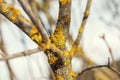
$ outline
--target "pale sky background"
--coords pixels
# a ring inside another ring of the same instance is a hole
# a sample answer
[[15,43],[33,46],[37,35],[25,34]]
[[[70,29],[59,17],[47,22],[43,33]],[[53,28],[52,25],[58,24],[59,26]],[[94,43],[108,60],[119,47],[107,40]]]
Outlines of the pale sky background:
[[[104,18],[107,21],[111,23],[116,23],[119,25],[120,25],[119,20],[119,16],[117,21],[115,18],[113,21],[112,16],[112,15],[106,6],[106,2],[110,0],[93,0],[91,9],[91,13],[87,22],[83,37],[81,42],[83,46],[85,52],[87,56],[91,58],[97,64],[106,64],[108,61],[108,57],[110,57],[110,55],[107,47],[105,43],[100,37],[101,35],[105,34],[107,40],[113,52],[113,53],[115,60],[120,60],[120,32],[119,30],[120,28],[116,28],[116,26],[107,24],[99,18],[100,16]],[[47,57],[41,52],[39,52],[39,53],[25,57],[22,57],[10,60],[11,65],[13,70],[14,71],[17,78],[17,80],[47,80],[49,72],[48,69],[49,66],[47,61]],[[15,52],[20,52],[27,49],[33,49],[37,47],[37,45],[20,30],[13,24],[6,19],[6,21],[1,23],[3,36],[4,36],[4,40],[6,45],[7,51],[10,54],[17,53]],[[72,34],[74,39],[76,38],[79,26],[80,26],[82,18],[86,3],[86,0],[73,0],[72,5],[72,16],[71,25],[70,34]],[[0,80],[10,80],[8,76],[9,76],[8,71],[6,67],[6,65],[4,61],[0,61]],[[58,10],[58,5],[57,1],[59,0],[53,0],[53,3],[51,3],[51,11],[50,11],[55,20],[57,20]],[[78,59],[74,58],[72,61],[74,71],[76,71],[80,69],[81,68],[80,63],[81,63]],[[47,21],[43,13],[40,13],[44,19],[45,25],[48,26],[49,26]],[[17,5],[14,5],[21,10],[23,10],[19,7],[18,3]],[[112,11],[114,11],[114,7],[112,5],[111,10]],[[120,14],[120,5],[118,11]],[[120,2],[120,0],[114,0],[119,2]],[[27,17],[23,11],[22,13]],[[6,0],[9,2],[10,2],[10,0]],[[23,41],[24,43],[21,42]]]

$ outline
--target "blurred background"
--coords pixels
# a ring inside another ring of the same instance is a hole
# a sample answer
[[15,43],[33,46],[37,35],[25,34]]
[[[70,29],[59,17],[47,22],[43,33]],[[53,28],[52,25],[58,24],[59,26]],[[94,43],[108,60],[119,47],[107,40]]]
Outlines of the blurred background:
[[[107,64],[108,62],[108,57],[112,58],[111,57],[109,50],[105,42],[102,38],[99,38],[103,35],[105,35],[105,39],[109,45],[112,51],[112,53],[118,68],[119,70],[120,62],[119,64],[120,58],[120,8],[120,0],[92,0],[92,2],[90,14],[88,19],[86,25],[82,39],[81,44],[83,47],[84,52],[88,58],[89,57],[95,64],[100,65]],[[9,65],[14,73],[13,75],[16,78],[12,80],[49,80],[49,66],[46,55],[42,52],[42,51],[35,54],[17,58],[9,60]],[[5,51],[8,54],[12,54],[26,50],[31,49],[38,47],[36,43],[35,43],[24,33],[17,27],[3,16],[0,13],[0,40],[1,44],[4,43]],[[50,35],[54,30],[58,16],[58,12],[59,8],[58,0],[28,0],[26,1],[30,1],[31,6],[35,4],[39,4],[39,16],[37,17],[40,17],[42,22],[49,34]],[[75,40],[78,32],[79,27],[81,23],[86,5],[87,1],[88,0],[72,0],[72,7],[70,31],[70,35],[71,35],[73,40]],[[9,69],[8,64],[4,61],[0,61],[0,80],[11,80],[9,73]],[[75,56],[76,57],[73,57],[72,63],[73,71],[77,72],[75,71],[81,72],[83,63],[84,63],[83,60]],[[17,0],[5,0],[9,3],[13,5],[18,9],[19,9],[24,16],[28,19],[30,19],[29,18],[20,5]],[[95,78],[93,79],[82,79],[85,80],[101,80],[96,78]],[[111,80],[115,79],[114,77],[109,79],[105,78],[103,79],[105,80]],[[97,75],[97,74],[94,76],[101,76],[101,74]],[[68,50],[70,47],[70,45],[68,45]],[[111,62],[113,61],[110,58]],[[0,57],[2,57],[1,54]],[[36,3],[33,2],[35,1]],[[2,51],[1,49],[0,52]]]

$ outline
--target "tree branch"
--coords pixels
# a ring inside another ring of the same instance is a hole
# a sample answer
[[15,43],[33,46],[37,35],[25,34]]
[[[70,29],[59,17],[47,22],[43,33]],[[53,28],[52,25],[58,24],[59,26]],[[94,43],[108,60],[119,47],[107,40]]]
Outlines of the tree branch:
[[[92,0],[88,0],[87,3],[86,7],[83,18],[82,22],[79,29],[79,32],[75,41],[73,44],[71,49],[70,52],[71,57],[73,57],[75,53],[76,53],[81,39],[84,29],[86,22],[90,13],[90,9]],[[80,47],[82,48],[81,45]]]
[[112,59],[113,65],[116,69],[117,67],[117,66],[115,62],[114,56],[113,55],[112,50],[105,38],[105,34],[102,34],[104,35],[100,37],[104,40],[104,41],[108,48],[110,55]]
[[89,15],[90,13],[90,9],[92,0],[88,0],[87,2],[86,9],[85,10],[83,19],[79,29],[79,32],[75,41],[75,45],[78,46],[82,36],[85,26],[86,23]]
[[[5,47],[2,34],[1,27],[0,28],[0,34],[1,38],[0,36],[1,39],[0,44],[0,48],[3,54],[2,55],[3,58],[5,56],[8,55],[6,49],[6,47]],[[10,76],[10,79],[12,80],[16,79],[16,77],[11,67],[9,60],[6,60],[5,62],[7,66]]]
[[13,23],[17,26],[24,32],[35,42],[39,45],[40,44],[42,40],[42,36],[41,35],[35,26],[36,25],[34,25],[24,17],[23,16],[20,12],[20,11],[10,4],[7,3],[3,0],[3,2],[0,2],[0,13],[6,17],[7,18]]
[[48,36],[48,35],[43,26],[39,18],[36,16],[35,15],[32,10],[30,6],[27,2],[25,3],[26,2],[22,0],[18,0],[21,5],[26,13],[27,13],[31,20],[32,20],[33,24],[35,24],[40,32],[44,40],[47,41],[49,37]]
[[71,18],[71,1],[73,0],[59,0],[59,12],[58,16],[59,14],[58,18],[56,28],[53,35],[51,36],[51,40],[56,46],[57,47],[60,49],[65,49],[66,41],[66,39],[68,39],[69,30]]
[[114,72],[120,77],[120,72],[119,72],[114,68],[110,65],[110,61],[108,57],[108,64],[106,65],[100,65],[91,67],[85,68],[87,69],[82,70],[82,72],[78,74],[78,77],[82,75],[84,73],[90,70],[94,70],[93,69],[105,67],[108,68]]
[[24,56],[34,54],[42,50],[38,47],[38,48],[30,50],[22,51],[24,52],[15,53],[11,55],[7,55],[1,58],[0,57],[0,61],[7,60],[15,58]]

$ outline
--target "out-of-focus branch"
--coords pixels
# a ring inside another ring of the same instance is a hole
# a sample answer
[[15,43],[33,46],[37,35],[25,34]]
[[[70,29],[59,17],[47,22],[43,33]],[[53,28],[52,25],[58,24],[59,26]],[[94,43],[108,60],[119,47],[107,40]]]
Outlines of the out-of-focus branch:
[[[0,27],[0,39],[1,37],[0,44],[0,48],[2,52],[2,57],[6,56],[7,55],[8,55],[5,47],[3,39],[1,29],[1,25]],[[12,69],[10,65],[10,62],[7,60],[5,61],[10,75],[10,79],[13,80],[16,78],[14,72],[13,73]],[[4,53],[3,54],[3,52],[4,52]]]
[[41,23],[40,19],[38,17],[37,19],[37,15],[36,17],[32,11],[31,7],[26,3],[28,2],[24,3],[26,2],[22,0],[18,0],[23,8],[30,18],[32,20],[33,24],[35,24],[40,32],[43,38],[43,40],[47,41],[49,37],[48,36],[48,35],[43,26]]
[[88,0],[86,8],[84,14],[82,22],[80,27],[79,32],[75,41],[75,45],[77,45],[78,46],[82,36],[85,26],[86,23],[89,15],[90,13],[90,9],[92,0]]
[[78,47],[83,33],[85,26],[86,23],[89,15],[90,13],[90,9],[92,0],[88,0],[87,3],[86,7],[83,18],[82,22],[79,29],[79,32],[75,41],[73,44],[73,45],[70,51],[71,53],[70,52],[71,57],[75,55],[73,54],[75,54]]
[[[39,15],[39,10],[37,8],[37,4],[36,0],[28,0],[29,5],[31,9],[36,17],[36,18],[40,18]],[[27,7],[27,6],[26,5],[26,7]]]
[[117,70],[117,67],[113,54],[112,50],[105,38],[105,34],[102,36],[101,37],[104,41],[107,46],[112,59],[113,67],[115,67]]
[[[112,59],[112,64],[114,68],[113,68],[113,70],[117,70],[117,65],[114,58],[113,53],[111,47],[109,45],[106,39],[105,39],[105,34],[103,34],[103,36],[100,37],[102,38],[107,46]],[[116,80],[118,80],[118,78],[117,77],[115,77]],[[115,68],[115,69],[114,69]]]
[[50,26],[54,24],[55,24],[55,20],[53,18],[50,14],[49,12],[50,6],[50,2],[53,0],[44,0],[41,2],[37,2],[37,4],[38,10],[43,11],[46,15],[46,16],[48,19]]
[[39,48],[28,50],[22,52],[16,53],[15,53],[11,55],[7,55],[3,57],[0,58],[0,61],[12,59],[19,57],[20,57],[28,55],[34,54],[41,51],[42,50],[38,47]]
[[33,10],[31,10],[34,14],[37,20],[37,17],[39,21],[40,20],[42,25],[48,34],[49,36],[51,32],[50,28],[48,28],[48,26],[43,25],[47,23],[45,23],[43,22],[39,15],[39,11],[40,11],[38,8],[38,3],[40,3],[35,0],[30,0],[28,1],[30,8]]
[[110,65],[110,62],[108,58],[108,64],[106,65],[100,65],[91,67],[85,68],[87,69],[82,70],[82,72],[78,74],[78,77],[82,75],[84,73],[90,70],[91,70],[104,67],[108,68],[114,72],[120,77],[120,72],[119,72],[114,68]]

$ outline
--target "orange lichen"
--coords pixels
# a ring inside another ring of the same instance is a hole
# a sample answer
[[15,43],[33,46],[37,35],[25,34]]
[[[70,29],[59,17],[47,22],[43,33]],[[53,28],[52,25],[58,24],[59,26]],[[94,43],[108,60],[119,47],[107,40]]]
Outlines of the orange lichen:
[[57,27],[54,34],[50,37],[51,41],[51,42],[55,44],[57,48],[61,49],[65,48],[65,36],[63,34],[63,28],[64,27],[61,26]]
[[8,12],[8,9],[6,4],[5,4],[1,6],[3,12],[6,12],[4,13]]
[[62,5],[66,4],[71,2],[71,0],[59,0]]
[[35,26],[33,26],[31,30],[30,35],[31,39],[33,40],[38,44],[40,44],[42,40],[42,37],[39,32]]

